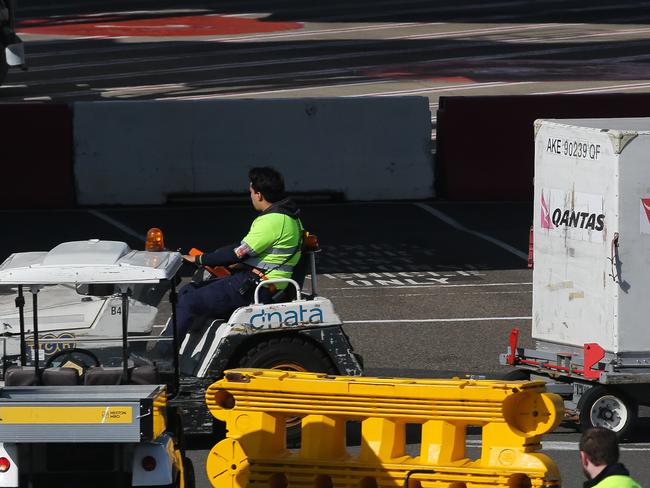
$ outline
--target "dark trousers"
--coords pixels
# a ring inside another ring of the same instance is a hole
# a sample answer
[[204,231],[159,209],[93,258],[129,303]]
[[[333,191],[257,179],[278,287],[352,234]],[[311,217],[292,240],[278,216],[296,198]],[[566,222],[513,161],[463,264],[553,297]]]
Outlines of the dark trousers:
[[[228,319],[234,310],[242,306],[250,305],[253,301],[255,286],[250,287],[249,291],[242,296],[240,289],[246,280],[253,276],[250,272],[242,271],[229,276],[200,283],[190,283],[182,287],[179,291],[176,312],[177,327],[179,347],[187,333],[200,318],[223,319]],[[271,300],[271,293],[264,287],[260,289],[259,296],[261,302],[268,304]],[[172,329],[169,325],[162,334],[166,336],[172,336]]]

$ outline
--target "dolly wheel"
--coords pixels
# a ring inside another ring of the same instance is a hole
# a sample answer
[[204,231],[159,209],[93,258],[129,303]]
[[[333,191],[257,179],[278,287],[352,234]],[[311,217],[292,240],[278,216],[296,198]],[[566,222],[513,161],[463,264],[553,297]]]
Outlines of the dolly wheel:
[[530,380],[531,375],[530,371],[523,369],[514,369],[502,376],[505,381],[526,381]]
[[637,421],[638,407],[635,403],[617,391],[601,386],[594,386],[584,393],[579,403],[580,425],[583,431],[592,427],[604,427],[616,433],[619,438],[624,438],[629,434]]

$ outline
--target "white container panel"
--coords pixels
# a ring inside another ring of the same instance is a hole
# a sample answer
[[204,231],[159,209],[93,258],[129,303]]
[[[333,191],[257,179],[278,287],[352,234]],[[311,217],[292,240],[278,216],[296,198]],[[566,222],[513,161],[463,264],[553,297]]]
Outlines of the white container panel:
[[580,347],[589,342],[596,342],[609,351],[617,350],[616,328],[617,288],[609,277],[609,241],[617,225],[617,205],[616,198],[618,157],[607,134],[599,131],[549,122],[543,122],[536,135],[534,217],[534,249],[535,263],[533,275],[533,338],[549,342]]
[[619,197],[621,217],[618,254],[620,259],[618,270],[620,283],[619,302],[619,352],[639,352],[650,351],[650,297],[649,293],[650,287],[650,157],[650,135],[641,133],[629,142],[621,152],[620,175],[620,192]]

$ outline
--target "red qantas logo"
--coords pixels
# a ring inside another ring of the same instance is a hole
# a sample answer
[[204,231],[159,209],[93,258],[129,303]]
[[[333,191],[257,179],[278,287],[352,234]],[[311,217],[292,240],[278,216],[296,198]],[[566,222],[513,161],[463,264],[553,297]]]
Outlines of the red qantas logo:
[[548,204],[545,200],[543,193],[541,195],[541,225],[542,229],[553,229],[554,226],[551,220],[550,214],[550,210]]
[[641,198],[641,203],[646,215],[646,217],[649,223],[650,223],[650,198]]

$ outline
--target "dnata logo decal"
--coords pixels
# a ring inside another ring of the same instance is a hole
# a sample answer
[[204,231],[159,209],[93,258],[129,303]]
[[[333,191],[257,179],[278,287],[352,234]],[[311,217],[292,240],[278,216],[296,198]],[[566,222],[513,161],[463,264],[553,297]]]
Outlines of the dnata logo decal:
[[317,307],[312,308],[304,307],[301,304],[298,309],[292,309],[284,311],[274,311],[270,312],[262,311],[251,316],[250,324],[255,327],[267,327],[273,324],[280,324],[290,326],[297,326],[304,323],[315,324],[323,322],[323,313],[321,309]]

